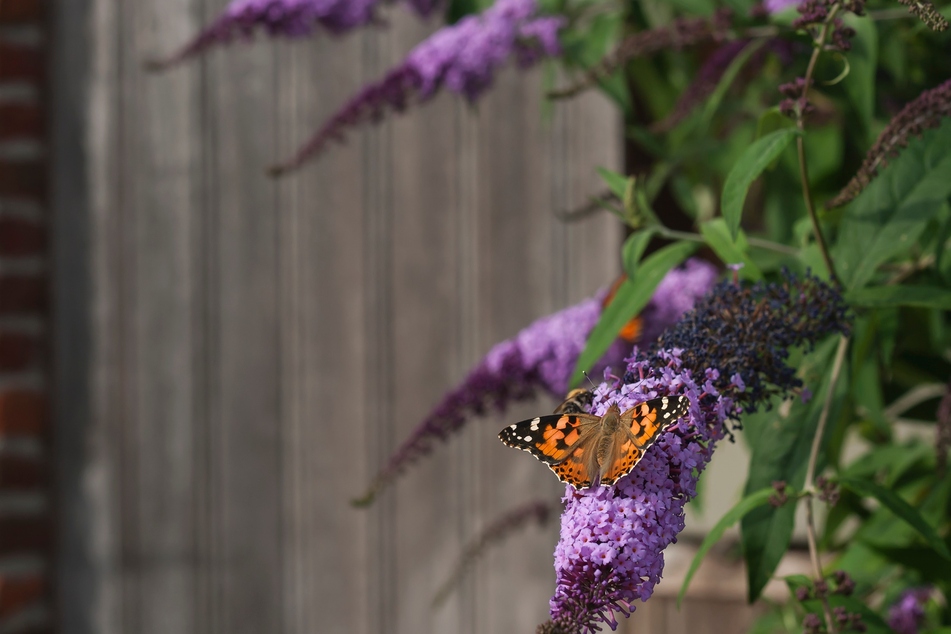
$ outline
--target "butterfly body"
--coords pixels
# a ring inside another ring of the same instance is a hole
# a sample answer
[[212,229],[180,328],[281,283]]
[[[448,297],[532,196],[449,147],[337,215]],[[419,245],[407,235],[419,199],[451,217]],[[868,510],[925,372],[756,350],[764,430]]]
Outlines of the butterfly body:
[[564,413],[538,417],[511,425],[498,434],[504,444],[528,452],[547,465],[561,480],[579,489],[587,488],[598,482],[603,485],[611,485],[630,472],[661,433],[670,425],[687,414],[689,400],[681,395],[649,400],[622,412],[616,404],[611,405],[602,417],[584,413]]

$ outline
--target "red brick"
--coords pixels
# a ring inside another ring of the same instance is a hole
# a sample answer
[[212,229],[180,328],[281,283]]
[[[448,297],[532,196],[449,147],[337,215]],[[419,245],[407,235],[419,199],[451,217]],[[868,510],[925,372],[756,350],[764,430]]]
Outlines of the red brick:
[[28,139],[37,139],[42,136],[44,128],[44,116],[42,108],[37,104],[7,103],[0,105],[0,141]]
[[[47,400],[44,394],[36,390],[16,389],[8,389],[0,392],[0,436],[37,436],[42,434],[46,427],[47,417]],[[0,543],[4,539],[0,535]]]
[[45,183],[46,179],[45,166],[42,162],[35,161],[25,162],[0,160],[0,197],[5,196],[35,199],[42,199],[45,192]]
[[26,491],[35,490],[42,485],[46,485],[46,478],[47,474],[44,460],[35,457],[12,455],[4,452],[0,457],[0,491]]
[[0,24],[13,24],[39,21],[43,16],[43,0],[0,0]]
[[7,576],[0,577],[0,619],[4,619],[32,605],[45,596],[47,588],[47,584],[45,578],[39,575],[21,576]]
[[[0,41],[0,81],[25,81],[33,83],[39,83],[43,80],[44,64],[41,49],[33,46],[26,46]],[[0,0],[0,8],[5,3]]]
[[34,336],[27,334],[0,331],[0,371],[11,372],[28,369],[34,362],[37,356],[37,342]]
[[0,556],[46,553],[51,545],[49,520],[45,517],[7,517],[0,518]]
[[0,256],[14,257],[34,255],[42,253],[46,246],[46,229],[42,224],[32,221],[19,218],[0,218]]
[[43,312],[47,308],[48,299],[47,295],[48,291],[45,278],[35,275],[10,275],[0,276],[0,315],[4,315]]

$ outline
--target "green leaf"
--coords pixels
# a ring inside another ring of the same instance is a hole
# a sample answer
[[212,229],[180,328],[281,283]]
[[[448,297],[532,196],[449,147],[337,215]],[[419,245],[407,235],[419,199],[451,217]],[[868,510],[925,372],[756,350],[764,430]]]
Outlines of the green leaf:
[[700,225],[700,231],[709,246],[725,264],[737,264],[741,263],[744,265],[738,272],[740,278],[755,281],[763,279],[763,274],[747,254],[745,248],[741,248],[732,238],[723,218],[717,218]]
[[728,175],[724,184],[721,199],[721,209],[732,237],[735,241],[738,234],[744,203],[749,187],[774,159],[778,157],[793,138],[801,133],[796,128],[786,128],[771,133],[757,140],[745,150]]
[[932,286],[914,286],[897,285],[887,286],[867,287],[853,290],[846,293],[846,300],[852,305],[865,307],[883,307],[910,306],[951,310],[951,290],[942,287]]
[[724,515],[707,534],[695,555],[681,587],[677,600],[677,606],[679,607],[688,588],[693,576],[707,553],[721,538],[726,530],[738,521],[753,509],[767,504],[769,499],[776,491],[771,487],[767,487],[746,496]]
[[636,277],[625,280],[618,289],[612,302],[604,309],[598,322],[589,335],[584,349],[578,359],[570,384],[574,386],[578,385],[583,377],[583,371],[589,370],[615,340],[625,324],[645,307],[657,286],[669,270],[680,264],[697,249],[698,244],[689,242],[679,242],[660,249],[644,260],[638,268]]
[[878,58],[878,35],[875,21],[849,14],[844,17],[845,24],[854,29],[856,34],[851,40],[852,46],[847,57],[850,67],[848,76],[843,80],[843,87],[859,116],[866,138],[871,132],[875,99],[875,75]]
[[[830,338],[821,344],[815,352],[805,357],[801,366],[805,368],[821,368],[824,376],[811,401],[805,405],[797,398],[788,405],[788,415],[782,417],[783,406],[773,411],[773,418],[758,435],[753,446],[745,492],[749,493],[771,485],[775,481],[785,481],[790,488],[799,489],[803,486],[809,453],[828,386],[831,359],[838,338]],[[741,524],[741,543],[747,564],[749,603],[754,602],[762,592],[789,546],[793,530],[796,504],[791,503],[778,508],[769,506],[756,508],[743,518]],[[837,385],[829,420],[835,420],[839,404],[848,390],[849,378],[842,375]],[[824,452],[819,455],[819,468],[825,464]],[[817,381],[813,380],[806,383],[814,385]]]
[[833,260],[846,291],[866,286],[873,277],[879,265],[908,250],[915,245],[931,219],[940,214],[951,191],[951,179],[947,176],[951,171],[951,121],[946,120],[939,128],[925,131],[920,138],[912,139],[896,158],[890,159],[888,165],[846,209],[841,221],[838,240],[833,252]]
[[449,24],[454,24],[464,17],[468,15],[480,12],[481,8],[478,0],[450,0],[446,12],[446,22]]
[[624,199],[628,187],[628,183],[631,178],[602,167],[596,167],[598,173],[608,186],[612,193],[620,199]]
[[639,264],[645,250],[655,233],[653,229],[646,229],[639,232],[631,234],[626,240],[622,249],[622,254],[623,268],[629,279],[633,279],[636,277]]
[[731,85],[751,56],[765,44],[765,39],[749,44],[733,59],[719,80],[714,90],[706,101],[699,119],[699,131],[703,136],[708,129],[715,113],[718,109]]
[[951,552],[931,525],[928,524],[919,512],[894,492],[868,480],[845,477],[839,477],[839,483],[860,495],[877,499],[881,504],[916,530],[935,551],[947,560],[951,561]]

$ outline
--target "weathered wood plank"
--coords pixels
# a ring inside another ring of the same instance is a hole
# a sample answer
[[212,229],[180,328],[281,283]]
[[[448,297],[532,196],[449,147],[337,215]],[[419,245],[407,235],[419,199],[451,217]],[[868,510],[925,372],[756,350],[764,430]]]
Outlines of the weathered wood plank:
[[120,60],[118,93],[113,112],[118,134],[115,208],[117,267],[114,292],[119,324],[112,336],[117,337],[120,389],[112,395],[117,404],[118,530],[119,572],[123,575],[120,598],[123,630],[142,632],[191,631],[193,618],[193,462],[191,435],[193,426],[192,321],[193,301],[190,271],[190,232],[200,209],[199,83],[196,69],[154,78],[142,71],[142,60],[160,48],[170,46],[196,27],[195,3],[181,1],[171,7],[140,4],[120,6],[116,23]]
[[497,444],[498,420],[477,421],[391,489],[367,512],[346,504],[423,415],[497,341],[512,335],[533,320],[591,293],[613,273],[616,227],[602,220],[562,227],[551,213],[591,193],[590,165],[616,162],[615,127],[599,105],[570,106],[550,123],[541,122],[539,72],[526,79],[509,70],[475,113],[452,95],[352,136],[350,143],[278,184],[263,177],[263,167],[288,153],[362,83],[374,79],[432,28],[394,11],[390,31],[297,43],[264,43],[218,51],[160,77],[141,74],[142,59],[175,48],[226,3],[220,0],[139,3],[129,7],[91,0],[94,33],[89,90],[90,249],[87,255],[93,291],[89,330],[90,358],[76,363],[94,376],[87,426],[89,453],[72,456],[72,472],[88,478],[86,489],[71,489],[72,521],[92,527],[84,540],[70,545],[72,568],[62,576],[67,632],[461,632],[530,631],[544,616],[556,529],[516,538],[489,556],[443,609],[432,613],[428,603],[469,539],[500,512],[543,491],[557,499],[561,488],[543,468]]
[[[284,436],[285,527],[283,547],[286,632],[300,634],[321,631],[374,632],[381,626],[370,600],[371,570],[375,570],[375,560],[369,556],[368,522],[379,513],[354,510],[347,502],[366,484],[371,466],[366,454],[368,439],[367,367],[376,359],[365,338],[366,303],[364,254],[366,241],[364,141],[358,131],[345,146],[333,147],[331,156],[303,168],[300,173],[280,181],[278,205],[282,230],[282,339],[286,432]],[[279,157],[287,156],[364,80],[363,61],[364,35],[334,40],[319,37],[306,43],[280,44],[279,82]]]

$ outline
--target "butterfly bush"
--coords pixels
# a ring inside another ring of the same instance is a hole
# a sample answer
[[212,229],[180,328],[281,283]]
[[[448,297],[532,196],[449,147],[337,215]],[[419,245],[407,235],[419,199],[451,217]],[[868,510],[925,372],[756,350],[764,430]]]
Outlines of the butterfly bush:
[[649,599],[664,570],[664,550],[684,528],[684,507],[696,494],[697,483],[729,421],[746,409],[754,408],[774,394],[787,394],[801,385],[792,368],[783,363],[791,346],[809,347],[832,333],[848,331],[846,309],[839,293],[811,275],[798,280],[787,273],[783,282],[742,287],[731,282],[721,283],[678,323],[664,333],[652,350],[645,354],[635,350],[622,380],[602,383],[596,390],[591,413],[602,415],[613,402],[623,410],[650,399],[663,396],[686,395],[691,401],[688,417],[667,429],[630,473],[614,485],[581,490],[566,486],[560,538],[555,553],[556,589],[550,602],[551,620],[538,631],[571,633],[596,631],[599,622],[617,628],[617,614],[627,616],[634,610],[633,601]]
[[[483,415],[491,406],[501,413],[511,403],[535,397],[540,390],[556,398],[562,397],[568,389],[569,379],[590,332],[600,317],[606,293],[602,291],[593,297],[534,322],[512,338],[495,345],[458,386],[446,394],[443,399],[413,431],[376,477],[370,489],[358,502],[369,503],[378,491],[395,478],[403,469],[430,452],[436,443],[459,431],[472,416]],[[659,285],[642,315],[639,342],[646,343],[672,324],[714,285],[717,275],[715,267],[700,259],[691,259],[681,268],[671,270]],[[623,359],[630,354],[631,343],[619,339],[607,351],[596,368],[623,367]]]
[[[213,22],[191,41],[174,54],[166,59],[156,63],[157,67],[168,67],[198,54],[216,45],[228,44],[236,39],[250,39],[256,31],[263,31],[272,36],[295,38],[306,37],[321,29],[331,34],[338,35],[378,20],[375,14],[381,0],[233,0]],[[436,0],[407,0],[407,4],[422,16],[427,16],[441,3]]]
[[274,173],[281,173],[295,168],[319,152],[332,140],[342,140],[347,129],[366,122],[379,120],[387,109],[401,111],[413,100],[420,102],[429,100],[443,87],[474,102],[492,83],[496,71],[513,57],[521,68],[529,67],[542,58],[560,54],[558,32],[565,23],[564,17],[539,15],[537,0],[499,0],[481,14],[467,16],[455,24],[442,28],[414,48],[403,62],[391,70],[379,81],[366,86],[340,108],[298,151],[290,160],[274,168]]

